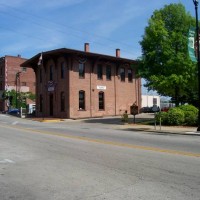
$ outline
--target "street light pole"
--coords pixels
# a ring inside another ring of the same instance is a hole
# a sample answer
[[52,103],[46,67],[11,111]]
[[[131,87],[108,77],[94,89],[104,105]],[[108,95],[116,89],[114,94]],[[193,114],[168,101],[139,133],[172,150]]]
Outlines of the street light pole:
[[198,110],[199,108],[198,117],[198,126],[197,131],[200,131],[200,60],[199,45],[199,30],[198,15],[198,2],[199,4],[198,0],[193,0],[193,2],[195,6],[196,23],[196,34],[197,50],[197,58],[198,74]]
[[16,75],[16,108],[18,108],[18,81],[19,83],[19,88],[20,86],[20,73],[22,72],[17,72]]

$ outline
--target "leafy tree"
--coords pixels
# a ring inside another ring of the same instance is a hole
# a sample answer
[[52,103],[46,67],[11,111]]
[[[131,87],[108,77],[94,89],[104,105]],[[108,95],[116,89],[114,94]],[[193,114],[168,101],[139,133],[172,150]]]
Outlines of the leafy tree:
[[[18,92],[17,95],[17,101],[18,107],[24,107],[25,109],[26,105],[26,100],[27,98],[30,99],[34,101],[36,97],[35,98],[35,94],[33,94],[30,92]],[[9,100],[10,102],[10,106],[16,108],[16,91],[14,90],[10,90],[12,91],[4,91],[2,95],[2,98],[5,100]]]
[[140,42],[142,49],[142,56],[141,65],[139,69],[139,75],[146,80],[146,86],[150,90],[156,90],[160,95],[173,97],[172,98],[176,104],[188,102],[195,104],[197,100],[197,69],[196,64],[191,61],[188,54],[188,49],[187,44],[188,38],[188,32],[190,27],[195,25],[195,20],[190,14],[186,12],[185,7],[180,3],[174,4],[167,5],[163,8],[159,10],[155,10],[153,14],[149,20],[148,25],[145,30],[145,33],[141,42]]

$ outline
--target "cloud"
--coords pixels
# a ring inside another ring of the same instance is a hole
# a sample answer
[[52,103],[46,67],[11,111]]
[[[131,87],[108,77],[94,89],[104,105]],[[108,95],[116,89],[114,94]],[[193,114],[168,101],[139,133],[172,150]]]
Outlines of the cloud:
[[[47,0],[43,0],[42,3],[42,7],[48,8],[52,8],[54,9],[58,7],[64,7],[62,6],[66,7],[74,5],[79,4],[85,0],[49,0],[51,1]],[[41,0],[37,0],[38,2],[39,6],[41,4]],[[36,0],[34,1],[35,2]]]

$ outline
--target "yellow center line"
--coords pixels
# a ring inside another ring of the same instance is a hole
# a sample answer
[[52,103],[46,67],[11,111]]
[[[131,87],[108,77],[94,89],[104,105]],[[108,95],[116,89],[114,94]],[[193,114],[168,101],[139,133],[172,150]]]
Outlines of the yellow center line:
[[17,126],[13,127],[0,125],[0,127],[4,127],[9,128],[21,130],[28,132],[43,134],[55,136],[66,138],[79,140],[96,143],[115,146],[121,147],[125,147],[133,149],[137,149],[151,151],[163,153],[173,154],[185,156],[196,157],[200,157],[200,153],[196,153],[180,151],[167,149],[163,149],[154,147],[143,146],[135,145],[124,143],[115,142],[103,140],[98,139],[94,139],[81,136],[78,136],[68,135],[56,132],[51,132],[47,131],[37,130],[26,128],[21,127]]

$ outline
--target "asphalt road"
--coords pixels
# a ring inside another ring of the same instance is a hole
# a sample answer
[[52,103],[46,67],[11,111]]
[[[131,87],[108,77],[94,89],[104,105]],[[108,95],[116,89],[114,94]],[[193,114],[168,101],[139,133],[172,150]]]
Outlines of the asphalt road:
[[196,136],[161,134],[142,132],[129,131],[120,129],[117,119],[102,121],[98,120],[76,121],[69,121],[58,123],[42,123],[29,120],[15,118],[4,115],[0,115],[0,200],[7,200],[13,199],[26,200],[77,200],[81,199],[85,200],[100,200],[105,199],[122,200],[127,200],[132,199],[137,200],[167,200],[171,199],[182,200],[200,200],[200,137]]

